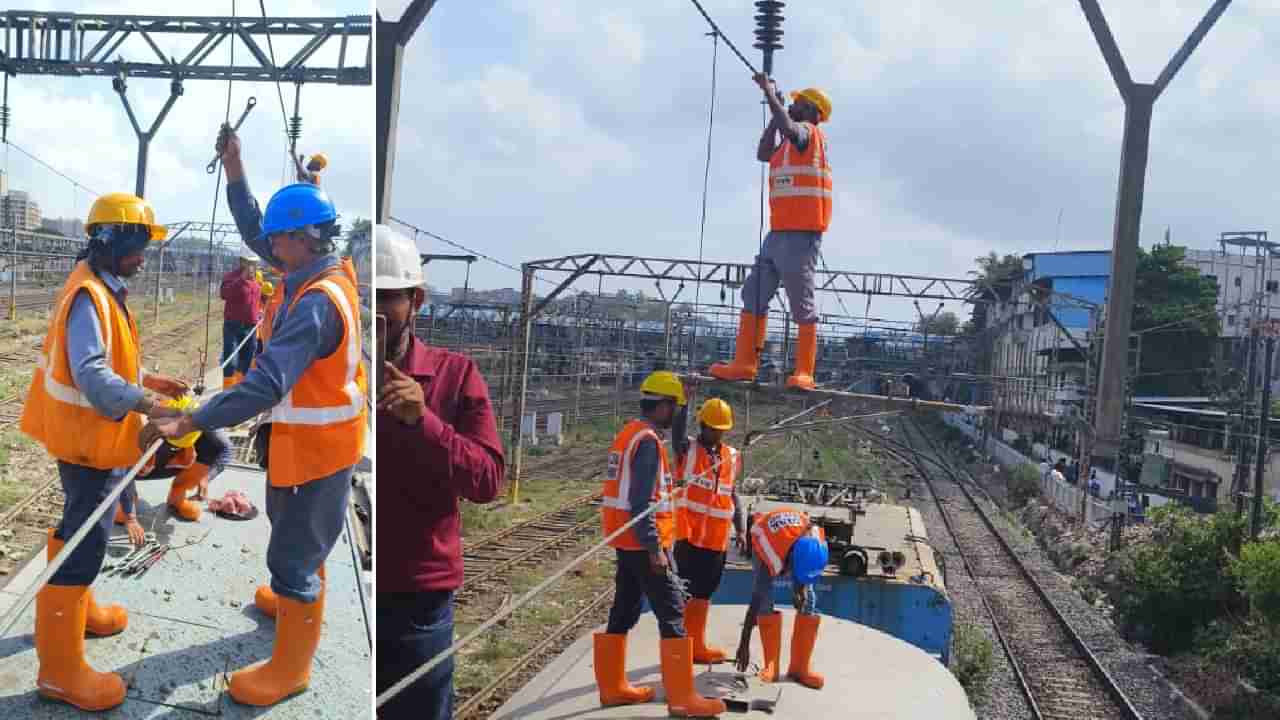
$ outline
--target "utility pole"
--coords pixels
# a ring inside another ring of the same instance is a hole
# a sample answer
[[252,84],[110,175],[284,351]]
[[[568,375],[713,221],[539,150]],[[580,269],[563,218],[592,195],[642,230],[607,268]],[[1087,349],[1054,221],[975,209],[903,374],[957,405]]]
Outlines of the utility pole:
[[1251,539],[1258,540],[1262,527],[1262,512],[1264,489],[1264,478],[1267,462],[1269,431],[1269,411],[1271,396],[1271,376],[1275,342],[1274,331],[1269,327],[1266,341],[1265,372],[1262,381],[1262,400],[1259,416],[1257,435],[1257,452],[1255,462],[1254,490],[1252,498],[1251,519]]
[[1259,332],[1258,326],[1255,322],[1250,332],[1247,359],[1247,381],[1246,390],[1240,402],[1240,425],[1238,457],[1235,475],[1233,479],[1233,489],[1236,514],[1241,516],[1244,511],[1245,496],[1250,470],[1250,446],[1248,436],[1248,410],[1255,391],[1256,374],[1255,369]]
[[399,19],[385,20],[381,11],[376,14],[376,50],[378,71],[376,75],[376,223],[387,223],[391,214],[391,193],[396,150],[395,141],[397,131],[401,81],[405,47],[433,7],[437,0],[412,0]]
[[1096,0],[1080,0],[1080,5],[1125,105],[1125,114],[1120,174],[1118,183],[1103,354],[1097,400],[1095,458],[1113,458],[1120,446],[1128,345],[1131,325],[1137,254],[1153,106],[1156,100],[1229,4],[1231,0],[1217,0],[1152,84],[1136,83],[1132,79]]

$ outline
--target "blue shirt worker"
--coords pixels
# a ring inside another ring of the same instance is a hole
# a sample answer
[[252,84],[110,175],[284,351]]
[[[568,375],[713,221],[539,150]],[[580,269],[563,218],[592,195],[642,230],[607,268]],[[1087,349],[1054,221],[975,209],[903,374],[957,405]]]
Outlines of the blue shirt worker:
[[[65,541],[81,529],[129,468],[142,458],[137,439],[145,417],[178,414],[147,396],[143,388],[176,397],[188,391],[180,380],[143,372],[136,323],[127,306],[127,281],[143,268],[146,247],[165,238],[167,229],[155,222],[154,210],[145,200],[122,192],[98,197],[84,225],[89,241],[56,299],[44,343],[22,411],[20,430],[43,445],[56,460],[65,500],[60,523],[51,533],[47,552],[50,560],[61,550]],[[37,596],[35,645],[39,662],[37,685],[39,695],[89,711],[105,710],[123,703],[126,685],[117,674],[95,672],[84,659],[84,635],[105,636],[121,633],[127,626],[127,611],[119,605],[98,606],[89,588],[102,567],[112,516],[104,514]]]
[[270,410],[266,511],[272,527],[266,556],[271,586],[259,588],[254,601],[259,609],[277,619],[273,655],[268,662],[234,673],[228,686],[231,697],[242,704],[267,707],[307,688],[321,630],[325,597],[323,566],[343,530],[354,467],[363,455],[367,420],[367,384],[362,363],[360,309],[354,266],[333,254],[337,212],[325,193],[312,184],[291,184],[276,192],[261,213],[246,184],[239,137],[225,124],[216,145],[226,169],[228,201],[242,238],[266,262],[284,272],[284,298],[265,349],[240,383],[217,395],[192,414],[148,426],[148,432],[173,437],[235,425]]
[[752,524],[750,540],[753,557],[754,584],[751,602],[748,607],[736,656],[738,671],[745,672],[750,662],[750,640],[753,626],[759,624],[765,657],[760,677],[765,682],[776,682],[780,665],[782,614],[774,610],[772,587],[774,579],[789,572],[792,581],[793,603],[797,613],[793,630],[788,677],[810,688],[819,689],[824,685],[824,677],[809,668],[820,622],[813,585],[821,576],[830,555],[822,528],[813,526],[807,514],[790,508],[781,508],[765,514]]

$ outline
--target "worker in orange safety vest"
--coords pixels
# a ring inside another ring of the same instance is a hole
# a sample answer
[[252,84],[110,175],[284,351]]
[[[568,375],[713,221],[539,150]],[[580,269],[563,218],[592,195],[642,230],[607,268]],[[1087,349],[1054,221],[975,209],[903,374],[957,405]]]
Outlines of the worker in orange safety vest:
[[772,120],[764,131],[757,147],[757,160],[769,163],[770,231],[763,242],[755,266],[742,287],[743,303],[733,362],[713,364],[709,374],[724,380],[755,380],[760,352],[764,344],[769,304],[780,283],[785,287],[798,329],[794,371],[787,381],[787,387],[812,391],[817,353],[815,290],[815,273],[823,234],[831,222],[833,185],[825,135],[818,125],[830,119],[832,104],[826,93],[815,87],[791,93],[792,105],[786,109],[771,78],[759,73],[755,77],[772,111]]
[[732,409],[723,399],[711,398],[704,403],[697,416],[700,427],[697,440],[683,456],[677,457],[675,475],[677,486],[684,485],[684,495],[676,500],[677,541],[675,547],[675,557],[679,575],[688,583],[690,598],[685,606],[684,620],[687,633],[692,638],[694,659],[697,663],[718,663],[728,658],[725,650],[705,645],[705,632],[711,597],[719,586],[730,540],[735,539],[740,547],[745,546],[744,519],[737,493],[736,480],[741,470],[740,454],[736,449],[722,442],[724,434],[733,428]]
[[[623,531],[608,543],[615,548],[617,561],[615,597],[605,632],[593,634],[594,669],[601,705],[608,706],[649,702],[655,696],[654,688],[630,686],[626,677],[626,636],[639,620],[646,597],[659,622],[662,678],[669,712],[676,717],[714,717],[726,710],[724,701],[701,697],[694,688],[692,641],[684,632],[684,596],[670,556],[676,533],[669,461],[660,432],[670,428],[686,399],[682,382],[669,370],[650,373],[641,385],[643,417],[628,422],[615,438],[609,450],[608,469],[602,495],[602,521],[605,537]],[[632,519],[656,506],[654,510],[630,527]]]
[[754,626],[759,624],[765,660],[759,677],[766,682],[777,681],[780,664],[782,614],[774,610],[772,594],[773,579],[790,572],[796,616],[793,629],[788,677],[810,688],[819,689],[825,684],[823,676],[811,670],[810,663],[820,622],[813,585],[822,574],[829,558],[828,548],[822,528],[814,526],[806,513],[790,508],[779,508],[754,519],[750,533],[754,582],[752,597],[746,615],[736,657],[738,670],[745,672],[750,663],[750,638]]

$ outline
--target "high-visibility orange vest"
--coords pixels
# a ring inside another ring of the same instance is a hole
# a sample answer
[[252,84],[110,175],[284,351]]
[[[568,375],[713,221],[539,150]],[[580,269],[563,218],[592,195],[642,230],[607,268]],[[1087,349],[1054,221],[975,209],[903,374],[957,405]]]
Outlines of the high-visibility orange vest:
[[718,552],[727,551],[731,533],[734,510],[733,493],[735,478],[739,470],[739,456],[737,450],[725,444],[720,444],[717,456],[713,458],[702,444],[695,442],[684,463],[676,467],[676,478],[687,483],[684,496],[676,500],[677,539],[686,540],[694,546]]
[[753,553],[763,561],[772,576],[777,576],[782,573],[786,563],[787,556],[793,544],[802,537],[809,533],[825,542],[825,535],[819,526],[811,526],[808,514],[788,507],[768,512],[753,523],[750,534]]
[[21,431],[40,442],[53,457],[64,462],[100,469],[128,468],[142,456],[137,441],[143,422],[143,415],[130,411],[119,421],[101,415],[75,384],[67,351],[67,327],[73,301],[81,289],[87,291],[96,311],[107,362],[112,370],[127,382],[141,385],[142,376],[137,328],[134,320],[85,261],[79,261],[59,293],[23,408],[20,424]]
[[361,355],[361,328],[354,267],[345,258],[338,268],[321,273],[302,286],[285,312],[290,312],[307,292],[323,292],[335,305],[343,324],[341,339],[336,351],[326,358],[318,358],[307,368],[294,386],[272,411],[268,479],[273,487],[291,487],[324,477],[357,464],[363,454],[367,414],[366,401],[367,383]]
[[770,158],[770,185],[769,196],[771,229],[778,231],[791,230],[825,232],[829,226],[832,209],[832,178],[827,156],[825,137],[817,125],[806,124],[809,129],[809,140],[803,152],[796,149],[791,141],[785,138]]
[[[660,472],[651,500],[662,504],[654,514],[660,545],[664,548],[671,548],[675,535],[674,518],[669,497],[672,490],[672,484],[667,453],[658,434],[649,423],[638,419],[628,423],[615,438],[609,450],[608,469],[602,495],[602,528],[607,537],[632,520],[629,497],[633,457],[642,439],[651,438],[658,444]],[[613,547],[624,550],[641,550],[645,549],[637,540],[633,526],[608,543]]]

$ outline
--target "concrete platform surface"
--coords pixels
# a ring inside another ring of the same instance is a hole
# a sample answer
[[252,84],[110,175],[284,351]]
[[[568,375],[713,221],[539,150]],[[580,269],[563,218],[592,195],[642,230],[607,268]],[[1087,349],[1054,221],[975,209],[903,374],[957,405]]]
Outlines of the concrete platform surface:
[[[759,710],[724,714],[721,718],[782,718],[802,720],[895,719],[974,720],[975,716],[962,688],[947,669],[926,653],[879,631],[848,621],[823,616],[813,663],[814,669],[826,676],[823,690],[813,690],[790,681],[766,685],[750,675],[746,692],[734,687],[735,672],[730,664],[695,666],[696,684],[702,695],[778,701],[771,715]],[[634,685],[657,687],[655,702],[601,709],[594,678],[591,633],[580,638],[517,693],[492,716],[493,720],[580,720],[600,718],[627,719],[667,718],[667,713],[661,681],[657,625],[653,613],[646,613],[628,637],[627,677]],[[713,606],[708,621],[708,642],[734,652],[745,607],[740,605]],[[785,609],[781,663],[784,671],[789,661],[790,636],[794,614]],[[759,664],[761,649],[757,631],[752,643],[753,663]]]
[[[129,612],[129,627],[116,637],[86,640],[88,663],[97,670],[121,673],[130,685],[125,704],[100,716],[114,719],[195,718],[214,716],[231,720],[256,717],[358,720],[371,717],[371,657],[348,537],[345,532],[326,563],[328,586],[323,630],[308,690],[271,708],[253,708],[236,704],[226,693],[226,675],[270,656],[275,632],[274,622],[253,608],[255,586],[270,580],[265,558],[269,529],[265,511],[265,476],[260,472],[231,467],[212,483],[210,493],[217,498],[230,488],[244,491],[261,510],[252,521],[228,521],[205,511],[197,523],[175,519],[164,506],[170,480],[139,481],[140,523],[174,548],[141,577],[100,576],[91,588],[100,604],[121,603]],[[70,719],[86,716],[70,706],[40,700],[35,691],[37,660],[33,644],[34,602],[8,637],[0,638],[0,718]],[[18,575],[0,600],[7,608],[45,566],[43,553]],[[123,527],[115,527],[106,563],[127,553]]]

